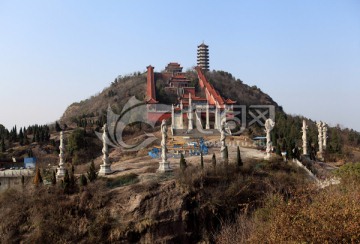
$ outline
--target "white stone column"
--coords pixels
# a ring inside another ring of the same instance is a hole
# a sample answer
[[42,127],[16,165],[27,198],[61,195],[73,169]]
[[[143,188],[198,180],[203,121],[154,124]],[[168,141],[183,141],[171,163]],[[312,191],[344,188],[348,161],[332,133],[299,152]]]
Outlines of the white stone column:
[[317,122],[318,132],[318,142],[319,150],[317,154],[318,158],[321,160],[323,160],[323,136],[322,131],[323,133],[322,126],[322,122],[320,121],[321,122]]
[[106,141],[107,135],[107,124],[104,124],[103,129],[103,134],[102,138],[103,144],[103,150],[102,148],[103,158],[102,156],[103,163],[100,167],[99,175],[107,175],[112,173],[111,166],[108,156],[109,155],[108,150],[108,146]]
[[188,112],[188,130],[192,130],[193,128],[193,119],[192,104],[191,93],[189,93],[189,97]]
[[161,145],[161,155],[162,161],[159,162],[159,167],[157,171],[157,172],[162,173],[172,171],[172,170],[167,159],[167,153],[166,155],[167,149],[166,143],[167,141],[167,130],[166,119],[162,120],[161,129],[162,136]]
[[66,168],[65,170],[64,163],[64,150],[63,135],[63,131],[61,131],[60,134],[60,143],[59,150],[60,148],[59,161],[59,166],[57,172],[57,177],[63,177],[65,174]]
[[303,145],[303,155],[308,155],[307,146],[307,133],[308,125],[307,127],[306,122],[307,121],[303,120],[302,135],[303,133],[302,137]]
[[207,102],[206,109],[206,124],[205,129],[210,129],[209,120],[209,105]]
[[172,103],[171,117],[172,118],[171,123],[172,128],[175,129],[175,121],[174,110],[174,106]]
[[221,156],[224,163],[227,160],[226,155],[226,151],[225,153],[226,147],[226,130],[225,132],[226,128],[224,128],[228,125],[226,125],[226,121],[224,118],[221,122],[220,129],[220,135],[221,133],[220,139],[221,149],[220,147]]
[[220,127],[218,121],[219,123],[219,112],[218,105],[219,104],[215,103],[215,122],[214,129],[219,129],[217,130],[221,129],[218,127]]
[[326,150],[327,144],[327,124],[323,122],[322,126],[323,136],[323,149]]
[[180,104],[181,116],[180,125],[180,129],[184,129],[183,114],[183,103],[181,99]]

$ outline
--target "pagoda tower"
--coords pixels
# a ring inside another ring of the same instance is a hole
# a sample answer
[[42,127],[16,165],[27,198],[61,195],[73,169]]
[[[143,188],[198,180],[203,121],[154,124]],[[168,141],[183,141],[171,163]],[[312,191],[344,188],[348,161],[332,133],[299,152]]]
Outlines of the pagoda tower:
[[209,49],[207,45],[203,43],[199,45],[197,51],[197,65],[203,69],[205,71],[209,71]]

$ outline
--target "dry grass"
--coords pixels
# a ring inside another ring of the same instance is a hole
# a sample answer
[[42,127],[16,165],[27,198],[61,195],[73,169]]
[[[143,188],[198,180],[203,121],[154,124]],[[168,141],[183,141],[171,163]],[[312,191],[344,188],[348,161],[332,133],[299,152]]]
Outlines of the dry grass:
[[300,188],[291,191],[290,197],[284,197],[281,193],[270,194],[263,200],[263,206],[257,209],[252,214],[240,214],[235,222],[230,222],[224,223],[220,232],[216,236],[217,243],[359,243],[360,239],[360,186],[355,180],[354,182],[341,185],[332,186],[321,190],[311,187]]
[[69,196],[62,193],[62,189],[55,187],[48,188],[44,187],[39,187],[33,190],[23,191],[10,190],[0,195],[0,217],[2,221],[0,223],[0,238],[3,243],[17,243],[21,241],[27,243],[83,243],[85,239],[90,243],[98,243],[106,240],[113,220],[109,217],[109,210],[104,207],[110,199],[109,195],[103,193],[105,186],[100,182],[95,185],[91,184],[80,193]]

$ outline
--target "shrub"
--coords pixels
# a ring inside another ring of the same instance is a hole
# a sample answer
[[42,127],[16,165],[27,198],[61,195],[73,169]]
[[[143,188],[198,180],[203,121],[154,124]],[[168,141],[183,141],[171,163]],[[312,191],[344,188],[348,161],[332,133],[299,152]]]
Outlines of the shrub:
[[339,168],[335,173],[336,175],[340,177],[344,180],[353,180],[360,181],[360,163],[347,163]]
[[183,171],[186,169],[187,165],[186,161],[183,154],[181,152],[180,163],[180,169]]
[[43,180],[40,172],[40,168],[38,167],[36,167],[36,171],[35,176],[33,182],[37,187],[38,185],[43,183]]
[[52,185],[56,185],[56,175],[55,171],[52,171],[52,175],[51,180]]
[[238,167],[244,166],[243,165],[242,159],[240,153],[240,149],[238,145],[237,148],[237,154],[236,163]]
[[80,179],[80,186],[86,186],[87,184],[87,177],[86,179],[85,175],[81,174]]
[[214,169],[216,166],[216,158],[215,153],[213,153],[212,160],[212,165]]
[[87,173],[88,178],[90,182],[92,182],[96,180],[98,175],[98,172],[96,171],[94,161],[93,161],[90,163],[89,170]]

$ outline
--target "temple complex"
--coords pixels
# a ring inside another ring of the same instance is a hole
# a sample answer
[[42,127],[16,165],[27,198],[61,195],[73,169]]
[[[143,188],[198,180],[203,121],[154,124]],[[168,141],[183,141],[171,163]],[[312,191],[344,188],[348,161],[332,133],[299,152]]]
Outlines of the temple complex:
[[[222,118],[228,118],[233,116],[233,105],[237,102],[222,97],[209,82],[204,73],[209,66],[199,66],[195,67],[198,85],[193,83],[183,71],[181,65],[175,62],[171,62],[165,67],[164,71],[157,73],[154,72],[154,67],[150,65],[147,68],[147,92],[146,101],[148,109],[148,119],[151,121],[160,121],[163,119],[171,119],[171,129],[176,132],[178,130],[185,130],[189,132],[194,129],[201,130],[214,130],[219,131]],[[163,105],[161,108],[156,92],[157,82],[161,80],[166,96],[173,98],[172,104],[166,104],[171,106],[171,111],[165,111]],[[195,89],[195,84],[199,88]]]

